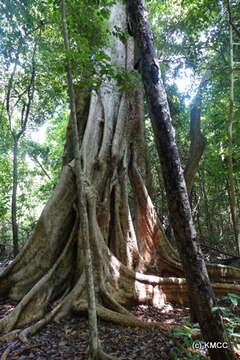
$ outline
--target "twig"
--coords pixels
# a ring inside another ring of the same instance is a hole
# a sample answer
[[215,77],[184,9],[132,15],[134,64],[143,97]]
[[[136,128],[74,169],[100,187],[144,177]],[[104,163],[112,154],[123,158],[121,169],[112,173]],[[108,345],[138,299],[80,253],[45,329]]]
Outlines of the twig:
[[[18,359],[17,358],[17,357],[26,351],[30,350],[31,349],[38,347],[44,347],[44,348],[48,345],[44,344],[30,344],[19,350],[14,353],[13,354],[12,360]],[[44,349],[43,351],[45,351]]]
[[10,346],[6,348],[6,349],[2,355],[0,360],[7,360],[7,358],[11,350],[12,346],[11,344]]
[[229,24],[231,25],[238,37],[240,40],[240,31],[237,27],[233,20],[232,12],[231,9],[231,5],[229,0],[227,0],[227,9],[229,17]]

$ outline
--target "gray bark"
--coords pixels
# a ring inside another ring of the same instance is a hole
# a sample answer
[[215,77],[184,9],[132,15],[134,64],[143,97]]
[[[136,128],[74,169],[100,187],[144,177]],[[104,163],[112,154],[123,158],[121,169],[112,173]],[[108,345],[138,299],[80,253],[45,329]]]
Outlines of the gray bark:
[[198,167],[206,145],[206,140],[201,130],[201,104],[202,84],[201,84],[197,94],[193,101],[191,110],[190,115],[190,138],[191,142],[190,145],[188,158],[186,166],[184,171],[184,175],[189,196],[191,196],[191,193],[194,180]]

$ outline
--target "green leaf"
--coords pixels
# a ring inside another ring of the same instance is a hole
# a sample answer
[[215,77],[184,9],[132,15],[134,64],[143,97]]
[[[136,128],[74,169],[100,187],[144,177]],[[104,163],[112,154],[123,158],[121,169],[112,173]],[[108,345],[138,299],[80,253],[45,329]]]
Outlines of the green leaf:
[[228,293],[228,296],[230,300],[234,306],[237,306],[239,301],[239,296],[233,293]]

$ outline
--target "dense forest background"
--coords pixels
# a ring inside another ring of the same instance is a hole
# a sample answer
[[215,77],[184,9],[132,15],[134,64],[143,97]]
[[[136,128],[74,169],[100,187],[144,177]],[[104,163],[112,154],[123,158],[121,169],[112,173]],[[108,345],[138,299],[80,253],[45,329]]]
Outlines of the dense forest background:
[[[239,233],[240,151],[239,125],[240,107],[240,67],[239,4],[236,0],[231,2],[199,0],[191,1],[152,1],[147,2],[164,80],[183,165],[185,169],[192,152],[190,145],[193,134],[191,115],[194,105],[200,115],[200,131],[196,135],[196,142],[201,140],[204,144],[191,190],[191,203],[196,229],[207,260],[212,261],[225,257],[239,255],[240,242]],[[6,247],[3,252],[12,254],[13,189],[16,185],[16,217],[19,246],[22,247],[32,231],[42,209],[56,183],[60,171],[67,122],[69,113],[64,69],[63,45],[59,35],[59,23],[55,1],[14,1],[5,1],[0,3],[1,23],[0,57],[1,67],[1,95],[0,192],[0,243]],[[92,86],[99,87],[104,78],[116,78],[125,91],[134,82],[137,72],[128,73],[112,67],[103,49],[109,41],[107,22],[109,12],[104,6],[100,7],[97,1],[72,3],[72,10],[77,9],[79,38],[76,34],[76,14],[71,12],[72,59],[79,59],[74,65],[76,87],[89,80],[81,77],[82,68],[88,68],[89,74],[97,72]],[[159,162],[155,148],[148,114],[146,110],[146,121],[145,134],[150,155],[153,180],[152,198],[167,234],[171,237],[165,195]],[[18,135],[18,174],[14,181],[14,144]],[[124,40],[127,35],[116,28],[114,35]],[[96,37],[95,28],[96,19],[101,25],[102,30]],[[87,16],[83,8],[88,8]]]

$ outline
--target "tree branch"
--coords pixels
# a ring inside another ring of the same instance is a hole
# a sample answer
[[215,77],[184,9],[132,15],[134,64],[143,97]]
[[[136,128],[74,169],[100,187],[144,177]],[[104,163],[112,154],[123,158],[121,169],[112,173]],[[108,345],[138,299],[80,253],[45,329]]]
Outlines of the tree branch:
[[18,52],[15,61],[14,66],[9,79],[7,88],[6,101],[6,107],[8,118],[10,130],[12,133],[12,121],[11,123],[12,116],[12,112],[10,108],[11,96],[11,94],[13,86],[13,82],[16,71],[18,58],[19,58],[19,54]]
[[47,171],[38,159],[36,155],[35,157],[32,153],[31,155],[32,157],[37,163],[40,167],[43,172],[48,178],[50,181],[51,179],[51,178],[48,173]]
[[28,120],[32,103],[34,95],[35,87],[36,67],[36,57],[37,41],[35,41],[32,58],[32,69],[30,81],[28,86],[27,89],[28,100],[26,106],[26,110],[24,109],[23,113],[22,111],[21,127],[20,131],[18,133],[18,137],[19,137],[23,134],[26,129],[26,127]]
[[239,39],[240,39],[240,31],[237,27],[233,20],[232,12],[231,9],[230,0],[226,0],[227,9],[229,17],[229,23],[232,27]]

